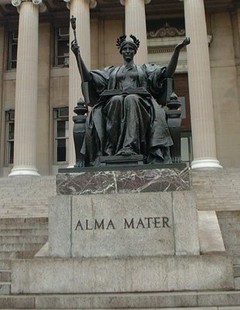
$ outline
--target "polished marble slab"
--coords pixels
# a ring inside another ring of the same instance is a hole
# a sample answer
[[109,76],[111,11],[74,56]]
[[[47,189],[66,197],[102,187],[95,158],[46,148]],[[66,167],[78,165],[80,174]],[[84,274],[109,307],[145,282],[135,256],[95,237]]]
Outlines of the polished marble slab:
[[96,194],[128,193],[149,192],[183,191],[190,190],[190,181],[189,168],[184,164],[174,164],[170,165],[142,165],[123,167],[116,166],[116,167],[84,168],[78,168],[60,169],[56,179],[57,195],[73,195]]

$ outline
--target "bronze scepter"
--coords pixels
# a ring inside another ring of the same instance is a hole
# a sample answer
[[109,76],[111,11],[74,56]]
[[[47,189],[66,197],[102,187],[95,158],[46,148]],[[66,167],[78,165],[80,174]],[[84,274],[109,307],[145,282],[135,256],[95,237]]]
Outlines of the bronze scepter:
[[81,65],[80,52],[79,46],[77,41],[76,32],[76,17],[72,16],[70,20],[72,29],[73,29],[74,39],[74,40],[76,43],[77,44],[79,53],[77,55],[77,62],[80,73],[82,80],[83,82],[83,74]]
[[74,39],[77,43],[76,32],[76,17],[72,16],[70,20],[72,29],[73,29],[74,37]]
[[82,92],[84,97],[85,103],[85,104],[89,104],[90,103],[88,89],[88,81],[85,81],[84,78],[83,71],[81,63],[81,56],[79,46],[77,41],[76,32],[76,17],[72,16],[70,19],[72,30],[73,28],[74,40],[78,47],[78,52],[76,56],[77,60],[77,63],[79,70],[82,81]]

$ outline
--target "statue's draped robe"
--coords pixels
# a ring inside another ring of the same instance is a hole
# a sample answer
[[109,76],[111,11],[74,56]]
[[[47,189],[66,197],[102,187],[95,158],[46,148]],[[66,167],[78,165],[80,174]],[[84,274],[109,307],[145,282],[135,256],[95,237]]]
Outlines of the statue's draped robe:
[[121,155],[127,152],[144,155],[146,161],[150,162],[154,160],[167,163],[171,162],[169,148],[173,143],[168,128],[165,117],[165,111],[157,102],[154,98],[160,97],[163,92],[163,83],[165,68],[155,65],[146,65],[140,66],[136,65],[128,66],[123,65],[119,67],[108,67],[102,70],[91,71],[92,81],[94,87],[99,97],[97,103],[89,113],[86,125],[85,154],[88,164],[93,165],[97,165],[99,156]]

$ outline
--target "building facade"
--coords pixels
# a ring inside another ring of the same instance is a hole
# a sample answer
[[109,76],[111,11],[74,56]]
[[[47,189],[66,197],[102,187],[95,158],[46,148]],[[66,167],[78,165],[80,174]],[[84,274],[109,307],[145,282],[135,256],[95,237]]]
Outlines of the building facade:
[[186,36],[191,37],[191,44],[181,54],[175,76],[175,91],[182,102],[182,126],[181,131],[182,159],[194,168],[204,168],[239,167],[240,149],[240,98],[239,94],[240,84],[240,1],[226,0],[96,0],[1,0],[0,7],[0,176],[31,175],[47,175],[56,173],[58,167],[74,166],[75,158],[72,133],[73,127],[72,117],[74,107],[81,96],[80,77],[74,56],[69,50],[70,43],[74,38],[70,23],[70,16],[75,15],[77,22],[76,32],[82,56],[88,68],[101,68],[111,65],[118,65],[123,61],[116,47],[116,39],[124,33],[136,35],[142,43],[136,58],[137,63],[154,63],[166,65],[176,44]]

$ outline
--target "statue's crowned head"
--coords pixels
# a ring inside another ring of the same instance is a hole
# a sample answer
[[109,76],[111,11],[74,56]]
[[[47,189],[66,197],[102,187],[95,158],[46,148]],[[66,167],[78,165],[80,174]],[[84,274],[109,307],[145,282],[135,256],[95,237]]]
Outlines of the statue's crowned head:
[[126,45],[130,45],[135,51],[135,55],[136,54],[140,44],[140,42],[134,35],[130,35],[130,39],[129,37],[128,39],[126,35],[121,35],[117,40],[116,46],[118,47],[120,53],[122,54],[122,50]]

